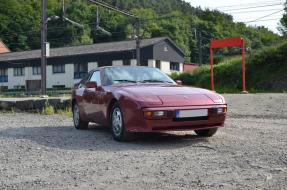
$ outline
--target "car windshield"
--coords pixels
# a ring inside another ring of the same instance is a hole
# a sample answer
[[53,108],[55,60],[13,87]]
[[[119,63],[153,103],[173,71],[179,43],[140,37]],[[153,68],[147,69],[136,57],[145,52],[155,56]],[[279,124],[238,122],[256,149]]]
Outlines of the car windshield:
[[158,69],[157,68],[147,67],[127,67],[124,66],[120,67],[114,67],[106,68],[105,71],[104,80],[106,85],[110,85],[120,83],[170,83],[175,84],[175,82],[165,74]]

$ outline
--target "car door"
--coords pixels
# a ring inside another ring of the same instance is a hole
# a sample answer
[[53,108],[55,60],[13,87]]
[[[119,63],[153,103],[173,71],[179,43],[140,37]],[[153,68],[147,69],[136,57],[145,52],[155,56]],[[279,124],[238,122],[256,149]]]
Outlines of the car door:
[[99,105],[100,101],[101,89],[102,91],[101,84],[101,72],[98,70],[97,70],[93,72],[89,80],[87,81],[93,81],[97,83],[97,88],[88,88],[86,87],[84,92],[83,99],[85,109],[85,113],[90,121],[97,123],[100,123],[101,119],[100,116],[101,114],[100,113],[101,111]]

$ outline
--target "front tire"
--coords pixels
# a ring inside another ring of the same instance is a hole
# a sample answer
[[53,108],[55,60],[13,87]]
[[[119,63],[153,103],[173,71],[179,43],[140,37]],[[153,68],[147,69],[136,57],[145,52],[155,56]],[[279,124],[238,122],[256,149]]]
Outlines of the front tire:
[[78,106],[76,103],[73,107],[73,120],[75,128],[79,130],[84,130],[88,128],[88,126],[89,122],[85,121],[82,120],[80,115],[80,111]]
[[211,137],[217,132],[218,128],[210,128],[212,129],[199,130],[195,130],[195,132],[198,136],[205,137]]
[[120,107],[118,103],[115,103],[113,106],[110,116],[111,130],[113,138],[117,141],[127,141],[131,139],[131,135],[130,133],[126,131],[124,124],[124,120],[122,112]]

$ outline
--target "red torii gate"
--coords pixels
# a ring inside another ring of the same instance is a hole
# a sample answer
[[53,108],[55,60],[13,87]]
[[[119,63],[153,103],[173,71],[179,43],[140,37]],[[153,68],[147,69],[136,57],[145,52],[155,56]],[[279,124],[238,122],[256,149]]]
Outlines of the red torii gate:
[[246,88],[245,69],[245,42],[243,38],[227,38],[223,39],[219,39],[211,40],[210,45],[210,62],[211,70],[210,68],[211,82],[211,88],[214,92],[214,78],[213,69],[214,71],[213,64],[213,49],[229,47],[235,47],[233,46],[240,47],[241,47],[242,53],[242,91],[245,92],[246,92]]

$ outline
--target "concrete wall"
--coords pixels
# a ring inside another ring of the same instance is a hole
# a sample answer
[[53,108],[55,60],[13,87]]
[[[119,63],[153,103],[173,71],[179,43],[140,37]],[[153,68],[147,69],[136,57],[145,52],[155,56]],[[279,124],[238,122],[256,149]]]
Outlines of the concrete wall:
[[148,60],[148,66],[151,67],[156,67],[156,60]]
[[123,65],[123,61],[121,60],[114,60],[113,62],[112,60],[112,65],[115,66],[122,66]]
[[131,62],[131,66],[137,66],[137,60],[136,59],[132,59]]
[[25,86],[26,84],[26,80],[39,80],[41,79],[41,75],[33,75],[33,72],[32,67],[25,67],[24,74],[24,76],[14,76],[14,68],[9,68],[8,71],[8,83],[0,83],[1,86],[8,86],[9,89],[14,89],[16,85],[17,86]]
[[65,73],[53,73],[53,69],[52,65],[48,65],[47,68],[47,88],[51,88],[55,85],[65,85],[66,88],[72,88],[74,85],[75,84],[74,79],[74,64],[66,64],[65,67]]
[[171,73],[170,68],[170,62],[165,61],[161,61],[161,69],[164,73],[169,74]]
[[98,63],[96,62],[89,62],[88,65],[88,72],[94,69],[98,68]]

